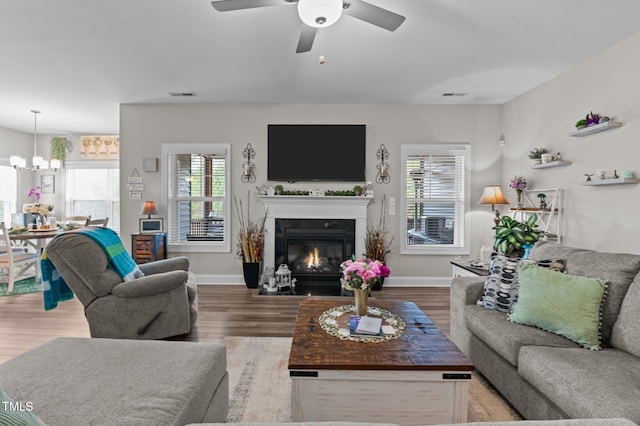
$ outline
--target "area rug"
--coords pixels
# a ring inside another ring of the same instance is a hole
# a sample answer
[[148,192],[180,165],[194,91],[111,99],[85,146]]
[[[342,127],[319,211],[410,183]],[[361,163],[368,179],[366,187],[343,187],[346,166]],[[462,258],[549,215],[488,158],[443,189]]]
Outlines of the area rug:
[[[236,337],[232,336],[223,338],[227,349],[227,364],[229,375],[230,405],[226,422],[263,423],[291,422],[291,385],[287,369],[291,338],[263,337]],[[470,399],[468,415],[468,422],[479,422],[520,420],[521,418],[480,375],[474,373],[471,383]]]
[[15,282],[13,290],[10,294],[8,291],[8,283],[0,283],[0,296],[9,296],[23,294],[32,293],[42,291],[42,284],[35,281],[35,277],[31,277],[33,278],[29,278]]

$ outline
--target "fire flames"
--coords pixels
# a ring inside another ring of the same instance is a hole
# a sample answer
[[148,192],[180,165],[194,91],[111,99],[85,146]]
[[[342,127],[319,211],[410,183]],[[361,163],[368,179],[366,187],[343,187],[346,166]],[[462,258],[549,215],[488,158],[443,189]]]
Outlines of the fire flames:
[[312,253],[311,251],[308,256],[305,260],[307,267],[311,268],[314,267],[319,267],[321,262],[320,261],[319,251],[318,248],[314,248]]

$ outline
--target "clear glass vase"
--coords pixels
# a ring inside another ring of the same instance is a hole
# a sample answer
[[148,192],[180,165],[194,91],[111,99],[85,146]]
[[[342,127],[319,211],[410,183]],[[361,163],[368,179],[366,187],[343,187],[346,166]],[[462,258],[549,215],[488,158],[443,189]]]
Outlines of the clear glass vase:
[[522,190],[516,190],[517,196],[517,201],[516,208],[520,209],[524,208],[524,206],[522,202]]

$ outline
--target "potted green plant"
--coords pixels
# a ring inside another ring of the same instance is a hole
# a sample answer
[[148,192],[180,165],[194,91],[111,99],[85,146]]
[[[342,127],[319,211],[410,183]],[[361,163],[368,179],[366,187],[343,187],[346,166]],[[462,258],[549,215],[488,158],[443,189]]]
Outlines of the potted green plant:
[[528,157],[533,160],[533,164],[540,164],[542,161],[541,156],[542,158],[542,154],[547,153],[547,150],[544,148],[535,148],[530,151],[529,152]]
[[[386,196],[382,198],[381,207],[380,218],[377,226],[370,224],[367,226],[365,234],[365,257],[372,260],[376,260],[386,266],[386,261],[387,255],[391,253],[391,245],[393,241],[393,237],[385,227],[385,208]],[[384,277],[380,277],[372,282],[371,289],[375,291],[381,290],[384,283]]]
[[282,195],[284,189],[283,186],[284,185],[278,184],[274,186],[275,194],[278,195]]
[[247,206],[247,214],[245,218],[242,203],[234,195],[234,200],[240,228],[238,233],[237,242],[237,252],[243,261],[243,274],[247,288],[258,288],[261,265],[263,259],[264,249],[265,219],[266,221],[267,210],[261,220],[255,222],[250,219],[249,204],[249,194]]
[[581,119],[577,121],[575,125],[578,130],[586,127],[587,125],[587,120],[585,119]]
[[67,138],[55,136],[50,139],[50,158],[60,160],[62,165],[66,159],[66,155],[67,151],[71,152],[71,142]]
[[505,256],[526,258],[528,255],[528,250],[539,240],[540,232],[537,227],[537,214],[533,213],[523,222],[519,221],[508,216],[503,216],[499,224],[493,227],[495,234],[494,250],[503,253]]

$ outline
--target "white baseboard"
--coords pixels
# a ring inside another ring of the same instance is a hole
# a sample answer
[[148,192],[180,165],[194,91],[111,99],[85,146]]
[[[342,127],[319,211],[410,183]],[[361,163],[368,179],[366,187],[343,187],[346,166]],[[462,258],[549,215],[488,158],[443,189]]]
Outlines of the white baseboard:
[[[385,279],[384,286],[387,287],[450,287],[452,277],[389,277]],[[203,274],[195,276],[199,285],[244,285],[244,279],[242,275],[222,275]]]

